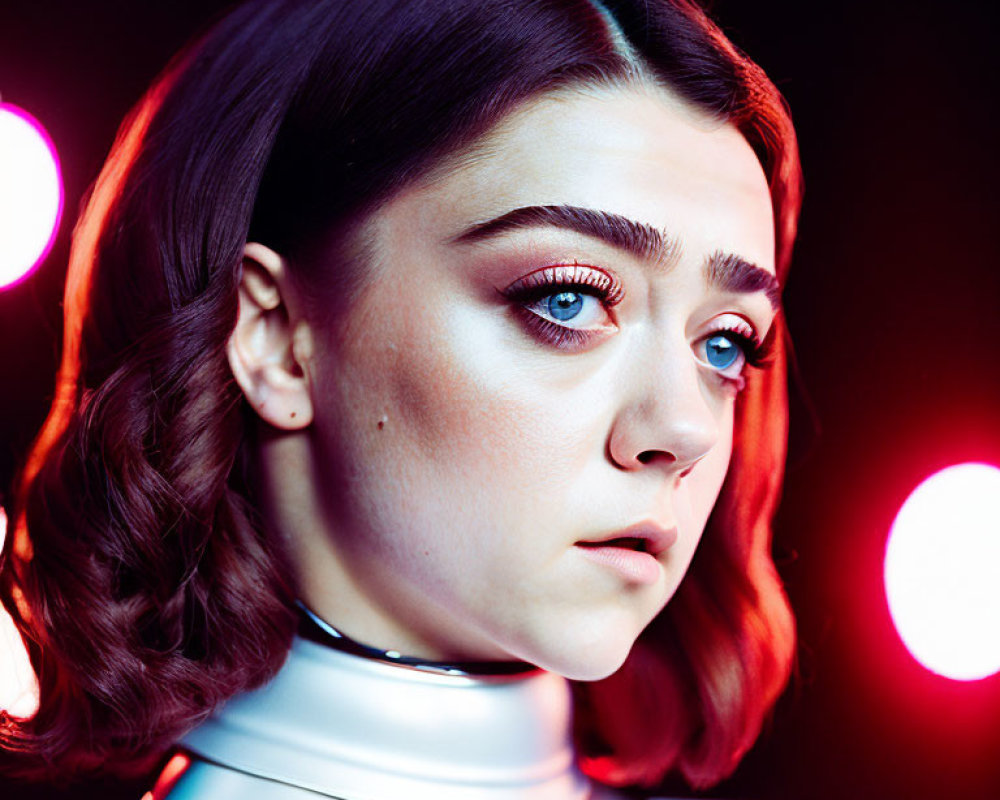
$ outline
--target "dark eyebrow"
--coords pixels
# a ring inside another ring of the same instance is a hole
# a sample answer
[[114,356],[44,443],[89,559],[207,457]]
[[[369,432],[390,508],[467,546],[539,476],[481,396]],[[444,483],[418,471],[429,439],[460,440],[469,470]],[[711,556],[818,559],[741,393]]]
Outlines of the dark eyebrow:
[[781,304],[781,286],[774,275],[734,254],[717,251],[710,256],[706,266],[706,281],[708,285],[722,292],[737,293],[747,293],[764,292],[774,311],[779,311]]
[[[474,224],[448,240],[453,243],[470,243],[485,240],[509,231],[542,226],[563,228],[602,240],[643,260],[659,264],[669,263],[677,251],[678,243],[653,226],[611,212],[566,205],[540,205],[520,207],[487,221]],[[775,312],[780,308],[780,284],[774,275],[736,255],[715,251],[705,264],[705,277],[709,286],[723,292],[742,293],[764,292]]]
[[623,216],[609,212],[566,205],[542,205],[517,208],[491,220],[475,224],[451,239],[454,243],[477,242],[509,231],[533,227],[548,226],[563,228],[600,239],[619,249],[645,260],[656,261],[667,260],[676,246],[653,226],[631,220]]

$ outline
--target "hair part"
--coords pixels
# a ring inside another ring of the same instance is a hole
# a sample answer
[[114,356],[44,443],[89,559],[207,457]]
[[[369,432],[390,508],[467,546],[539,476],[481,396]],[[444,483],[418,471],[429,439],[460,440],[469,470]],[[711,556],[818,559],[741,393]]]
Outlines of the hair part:
[[[654,80],[703,111],[737,126],[756,151],[768,178],[774,207],[778,276],[786,276],[802,189],[794,133],[782,98],[758,67],[737,51],[692,0],[528,0],[325,2],[258,0],[236,8],[176,58],[125,121],[74,234],[66,291],[63,353],[52,410],[27,459],[14,497],[13,532],[0,565],[0,596],[26,641],[40,682],[40,710],[28,721],[0,714],[0,744],[18,757],[5,771],[35,778],[105,769],[124,774],[147,770],[177,739],[235,694],[261,685],[281,667],[295,629],[295,583],[278,535],[265,529],[256,511],[246,456],[254,426],[224,355],[235,322],[241,253],[247,240],[261,241],[289,258],[295,278],[329,301],[329,283],[358,288],[363,282],[363,222],[384,200],[474,142],[524,101],[564,87]],[[789,673],[795,636],[790,611],[770,556],[770,523],[779,495],[787,425],[783,348],[774,368],[751,375],[737,405],[734,451],[729,473],[688,576],[667,609],[644,631],[621,671],[601,682],[574,685],[582,766],[593,777],[614,784],[652,783],[676,767],[695,785],[708,785],[729,773],[752,742]],[[346,270],[332,270],[333,252],[348,254]]]

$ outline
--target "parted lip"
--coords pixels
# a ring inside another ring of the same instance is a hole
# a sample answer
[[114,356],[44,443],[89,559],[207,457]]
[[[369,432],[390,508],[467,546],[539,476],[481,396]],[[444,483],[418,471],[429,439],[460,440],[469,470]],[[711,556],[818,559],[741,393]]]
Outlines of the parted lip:
[[622,542],[621,546],[630,549],[641,549],[655,557],[666,551],[677,541],[678,531],[676,526],[667,527],[653,521],[646,520],[621,530],[587,540],[582,540],[576,545],[587,546],[609,546],[617,540],[640,540],[636,542]]

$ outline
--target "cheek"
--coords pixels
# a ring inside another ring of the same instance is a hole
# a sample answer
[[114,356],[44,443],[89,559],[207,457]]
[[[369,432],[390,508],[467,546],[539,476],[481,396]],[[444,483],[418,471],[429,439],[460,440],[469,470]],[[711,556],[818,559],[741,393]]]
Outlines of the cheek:
[[323,460],[335,466],[327,475],[349,473],[355,477],[340,505],[357,509],[355,521],[388,539],[404,525],[407,531],[406,546],[439,551],[446,546],[454,558],[477,557],[517,546],[518,537],[532,535],[536,526],[527,524],[546,514],[547,497],[572,482],[586,463],[588,424],[578,408],[566,404],[566,393],[543,371],[527,369],[512,347],[509,321],[468,304],[436,308],[427,296],[420,302],[394,307],[391,297],[378,304],[379,314],[368,313],[363,335],[341,347],[323,382],[323,395],[336,399],[323,414],[323,439],[333,443]]
[[720,429],[718,441],[709,453],[702,459],[689,476],[682,480],[680,485],[681,497],[686,501],[678,504],[679,510],[683,509],[687,519],[683,520],[699,538],[718,498],[728,470],[732,451],[733,433],[733,404],[729,403],[719,423]]
[[455,314],[443,325],[437,320],[419,320],[408,333],[398,359],[386,372],[386,391],[396,420],[384,442],[391,448],[401,445],[410,452],[415,466],[442,483],[457,501],[470,491],[487,498],[491,488],[508,481],[518,472],[534,473],[541,465],[540,443],[534,423],[544,411],[532,397],[523,395],[509,369],[509,355],[498,350],[495,338],[481,325]]

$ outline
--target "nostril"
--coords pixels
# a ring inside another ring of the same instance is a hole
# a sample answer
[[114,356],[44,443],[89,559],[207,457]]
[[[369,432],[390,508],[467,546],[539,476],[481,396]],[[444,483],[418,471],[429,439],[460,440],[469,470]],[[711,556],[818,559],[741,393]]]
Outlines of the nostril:
[[658,450],[648,450],[640,453],[636,458],[637,461],[644,465],[648,464],[658,456],[662,456],[670,461],[674,461],[675,459],[672,455],[664,451]]

